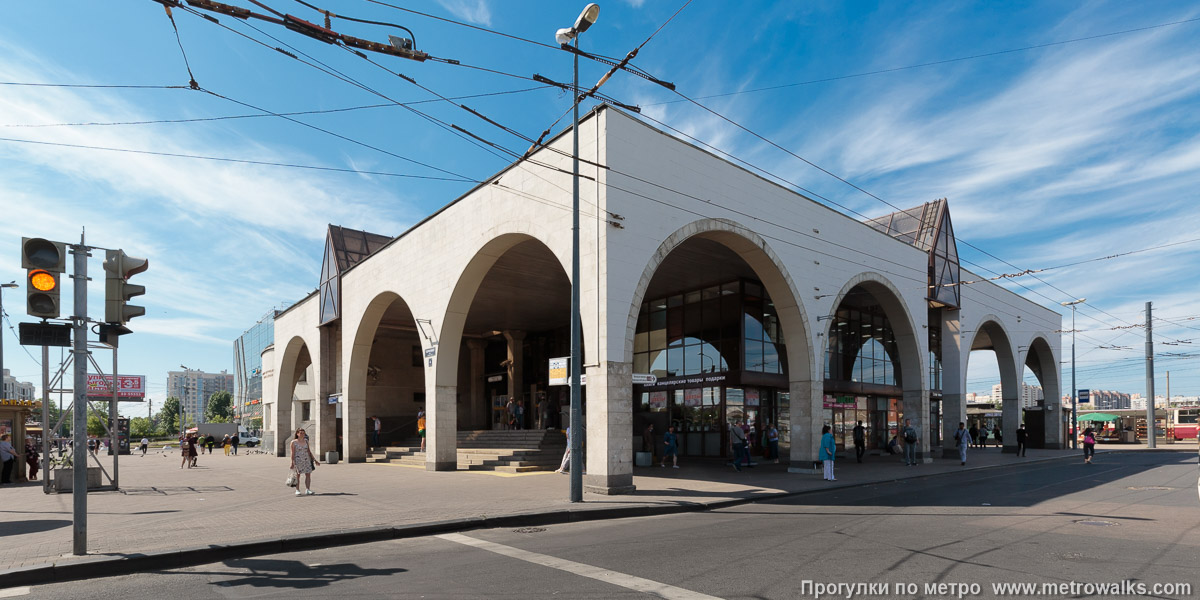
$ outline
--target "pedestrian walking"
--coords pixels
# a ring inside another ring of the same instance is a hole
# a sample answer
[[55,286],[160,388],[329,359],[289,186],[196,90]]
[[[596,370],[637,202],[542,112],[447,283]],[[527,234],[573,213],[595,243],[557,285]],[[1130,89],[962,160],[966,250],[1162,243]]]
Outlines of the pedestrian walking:
[[418,412],[417,426],[418,434],[420,441],[420,451],[423,452],[426,450],[426,438],[427,436],[425,412],[422,410]]
[[835,441],[829,425],[824,425],[822,429],[822,435],[820,443],[819,459],[823,462],[824,479],[828,481],[837,481],[834,472],[834,463],[836,451]]
[[986,447],[989,435],[989,431],[986,423],[979,431],[978,443],[977,445],[982,448]]
[[654,426],[651,422],[643,431],[642,435],[643,449],[642,451],[651,455],[651,462],[653,461],[655,452],[654,435]]
[[222,439],[221,444],[223,451],[226,456],[230,456],[231,446],[231,441],[230,437],[227,433]]
[[506,403],[504,414],[504,429],[515,429],[515,417],[516,411],[515,402],[511,396]]
[[0,484],[7,484],[12,483],[12,471],[16,464],[17,454],[15,449],[10,440],[11,435],[7,433],[0,435],[0,460],[2,463],[0,474]]
[[237,456],[238,452],[238,448],[240,443],[240,439],[239,434],[235,433],[231,438],[230,441],[232,449],[232,454]]
[[1002,431],[999,425],[993,429],[992,434],[998,447],[1003,447],[1002,435]]
[[779,441],[779,434],[777,429],[772,423],[768,422],[765,436],[767,443],[767,447],[769,452],[768,459],[772,460],[774,464],[779,464],[779,449],[778,445]]
[[1026,452],[1026,430],[1024,425],[1022,422],[1016,431],[1016,439],[1017,447],[1016,452],[1018,457],[1024,457]]
[[861,419],[852,430],[853,440],[855,446],[856,460],[858,463],[862,463],[866,451],[865,444],[866,430]]
[[382,427],[381,421],[378,416],[372,416],[371,418],[373,422],[373,427],[372,446],[376,447],[380,446],[381,425]]
[[904,427],[901,433],[904,440],[904,454],[906,466],[916,466],[917,462],[916,458],[919,439],[919,434],[916,428],[911,425],[911,419],[905,419]]
[[959,452],[961,464],[965,466],[968,446],[973,443],[973,438],[970,433],[965,427],[965,423],[960,422],[958,430],[956,430],[954,437]]
[[205,444],[207,447],[207,451],[211,456],[211,454],[216,442],[214,435],[209,434],[205,439]]
[[311,474],[320,463],[311,452],[307,435],[305,429],[301,428],[296,431],[291,445],[291,468],[299,475],[304,475],[304,492],[300,491],[299,477],[297,477],[295,496],[314,495],[311,486]]
[[974,444],[975,440],[979,440],[979,434],[980,432],[978,426],[973,423],[968,432],[972,441],[971,443]]
[[[747,449],[746,434],[738,422],[735,421],[730,423],[729,429],[730,435],[730,442],[734,456],[732,464],[736,471],[740,472],[742,459]],[[747,467],[750,459],[746,457]]]
[[35,444],[30,440],[26,438],[25,449],[25,456],[28,469],[28,481],[36,481],[40,463],[39,465],[40,454],[37,452]]
[[1091,464],[1094,456],[1096,440],[1093,428],[1088,426],[1083,433],[1083,449],[1086,464]]
[[660,466],[665,468],[665,463],[668,456],[672,458],[673,464],[673,468],[679,468],[677,455],[678,451],[678,437],[674,426],[669,426],[668,431],[663,435],[664,443],[664,452]]
[[[556,473],[569,473],[571,456],[571,448],[573,436],[573,428],[569,426],[566,431],[567,445],[559,469],[556,470]],[[586,467],[583,472],[586,473]]]
[[142,437],[140,444],[140,449],[144,457],[147,453],[149,441],[147,437]]
[[523,400],[518,400],[516,403],[515,428],[519,430],[524,429],[524,418],[525,412]]

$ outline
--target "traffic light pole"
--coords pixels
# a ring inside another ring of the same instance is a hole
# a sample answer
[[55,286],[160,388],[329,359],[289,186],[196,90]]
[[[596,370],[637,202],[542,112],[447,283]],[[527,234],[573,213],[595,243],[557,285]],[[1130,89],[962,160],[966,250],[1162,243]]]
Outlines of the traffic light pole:
[[72,487],[73,501],[73,555],[87,555],[87,474],[88,460],[87,451],[87,354],[87,267],[88,249],[81,233],[80,244],[71,246],[74,256],[73,283],[74,297],[73,326],[74,346],[73,425],[72,429],[73,447]]

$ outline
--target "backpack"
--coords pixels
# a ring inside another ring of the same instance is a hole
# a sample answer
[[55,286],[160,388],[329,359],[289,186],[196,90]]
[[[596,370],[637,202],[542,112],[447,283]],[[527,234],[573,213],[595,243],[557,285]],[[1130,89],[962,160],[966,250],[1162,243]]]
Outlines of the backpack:
[[918,442],[918,440],[915,429],[911,428],[905,429],[905,442],[910,444]]

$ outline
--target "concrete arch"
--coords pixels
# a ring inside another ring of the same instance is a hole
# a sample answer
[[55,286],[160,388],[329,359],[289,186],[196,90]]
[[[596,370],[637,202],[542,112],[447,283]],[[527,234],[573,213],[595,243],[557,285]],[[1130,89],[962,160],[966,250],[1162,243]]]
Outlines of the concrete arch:
[[[439,325],[437,358],[434,362],[432,377],[426,379],[427,397],[433,401],[428,403],[427,442],[427,470],[454,470],[457,464],[456,434],[457,426],[457,391],[459,356],[464,329],[472,303],[484,279],[495,264],[505,253],[520,243],[534,241],[554,255],[569,280],[570,274],[570,248],[566,249],[566,257],[547,242],[546,232],[528,222],[511,221],[493,227],[481,238],[486,240],[471,256],[457,278],[446,304],[446,308]],[[585,335],[585,355],[587,355],[586,341],[589,336]]]
[[1064,444],[1059,400],[1063,392],[1059,366],[1060,362],[1047,338],[1037,333],[1029,342],[1024,354],[1023,364],[1034,373],[1042,387],[1044,400],[1043,405],[1044,414],[1045,448],[1062,448]]
[[808,333],[808,318],[793,280],[780,258],[761,236],[736,222],[723,219],[700,219],[679,228],[662,242],[645,267],[631,299],[622,354],[622,362],[632,362],[634,337],[641,305],[655,273],[669,254],[689,239],[699,237],[719,242],[739,255],[761,279],[778,312],[788,351],[789,377],[794,380],[802,373],[805,380],[811,380],[816,375],[812,365],[812,344]]
[[316,368],[307,341],[296,335],[287,341],[280,356],[279,368],[276,373],[276,396],[274,400],[274,420],[276,433],[275,450],[277,456],[286,456],[291,431],[295,423],[292,407],[297,385],[301,373],[310,367]]
[[793,465],[804,465],[796,472],[813,472],[809,466],[816,460],[819,437],[819,427],[814,418],[820,406],[821,384],[815,364],[809,319],[794,281],[780,257],[760,235],[735,221],[723,219],[700,219],[677,229],[660,244],[646,265],[630,300],[621,361],[631,366],[633,358],[633,342],[641,306],[654,275],[670,253],[692,238],[703,238],[720,243],[741,257],[760,279],[775,305],[787,351],[787,367],[791,405],[791,460]]
[[376,333],[385,313],[398,300],[412,312],[410,304],[398,293],[390,290],[377,293],[368,303],[358,318],[347,356],[343,359],[347,365],[343,385],[345,410],[342,425],[343,446],[348,461],[357,462],[365,460],[367,432],[365,428],[367,397],[367,387],[369,364]]
[[1017,353],[1010,336],[1001,319],[992,314],[987,314],[979,320],[973,330],[968,330],[970,343],[966,345],[963,374],[964,386],[970,358],[970,352],[979,349],[987,349],[987,347],[977,347],[982,335],[986,335],[997,356],[997,363],[1000,370],[1001,382],[1005,396],[1015,393],[1021,380],[1017,359]]
[[[896,339],[902,395],[902,410],[905,420],[909,420],[919,433],[919,444],[916,451],[916,459],[923,462],[930,462],[931,437],[926,429],[929,423],[929,394],[927,382],[927,353],[922,351],[927,345],[928,335],[926,318],[915,319],[901,291],[889,278],[878,272],[869,271],[859,273],[848,279],[835,296],[832,311],[836,312],[852,291],[857,288],[867,291],[880,305],[891,326],[892,332]],[[835,319],[831,319],[823,335],[828,345]],[[919,309],[924,312],[927,306],[922,302]],[[921,327],[916,326],[918,322],[924,323]],[[814,410],[821,405],[814,403]]]
[[1003,439],[1005,452],[1016,452],[1016,438],[1014,434],[1022,422],[1020,401],[1021,395],[1022,369],[1018,359],[1018,354],[1008,330],[1004,327],[1002,319],[993,314],[987,314],[979,320],[973,330],[968,330],[970,343],[966,345],[967,351],[964,358],[964,366],[962,373],[964,390],[969,366],[971,351],[988,348],[988,346],[978,346],[983,338],[987,340],[995,353],[1000,375],[1002,390],[1002,417],[1001,424],[1002,432],[1009,432]]
[[[900,291],[886,276],[875,272],[862,272],[847,280],[836,295],[833,305],[835,312],[853,288],[861,287],[867,290],[882,306],[896,336],[901,355],[900,359],[902,384],[906,390],[924,388],[924,374],[926,370],[926,357],[921,351],[922,346],[915,320],[906,304]],[[829,339],[830,330],[834,325],[832,318],[823,332],[826,340]]]

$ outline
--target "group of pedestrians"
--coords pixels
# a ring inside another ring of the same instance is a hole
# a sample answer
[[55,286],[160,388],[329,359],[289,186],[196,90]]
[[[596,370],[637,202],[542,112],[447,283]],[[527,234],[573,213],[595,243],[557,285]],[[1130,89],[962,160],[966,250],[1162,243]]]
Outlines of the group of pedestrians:
[[998,425],[990,430],[986,422],[981,428],[973,422],[968,431],[973,441],[973,445],[977,447],[986,447],[988,444],[988,437],[993,438],[996,446],[1003,446],[1003,441],[1002,430]]

